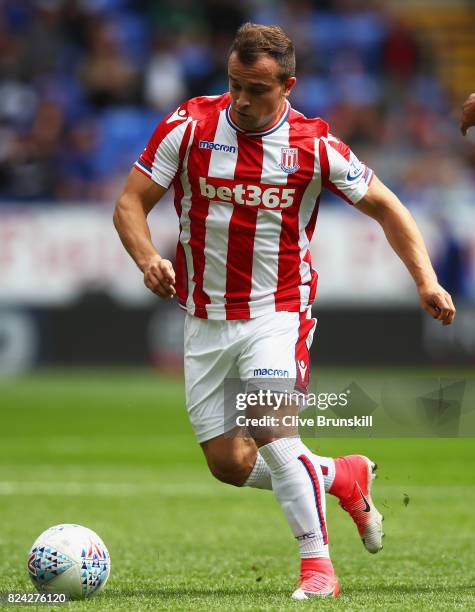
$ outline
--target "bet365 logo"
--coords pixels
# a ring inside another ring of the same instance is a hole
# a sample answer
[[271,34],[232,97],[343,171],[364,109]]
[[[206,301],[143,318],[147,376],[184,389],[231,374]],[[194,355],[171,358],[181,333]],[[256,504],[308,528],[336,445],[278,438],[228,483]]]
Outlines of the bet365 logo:
[[208,182],[203,177],[199,177],[199,182],[201,195],[205,196],[211,200],[239,205],[255,206],[266,209],[284,209],[290,207],[294,201],[295,189],[282,186],[275,186],[263,188],[261,186],[249,184],[235,184],[229,180],[226,184],[214,185]]

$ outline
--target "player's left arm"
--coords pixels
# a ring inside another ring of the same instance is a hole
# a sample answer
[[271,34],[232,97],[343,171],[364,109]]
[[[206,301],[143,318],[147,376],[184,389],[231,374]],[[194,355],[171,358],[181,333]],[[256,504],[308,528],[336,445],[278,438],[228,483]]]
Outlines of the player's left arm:
[[460,127],[463,135],[465,136],[469,128],[475,126],[475,93],[471,93],[465,101],[463,105],[462,112],[461,122]]
[[422,236],[414,219],[410,213],[393,192],[374,176],[366,193],[354,206],[380,223],[391,246],[404,263],[414,280],[417,287],[421,306],[435,319],[442,321],[443,325],[448,325],[452,323],[456,311],[451,295],[439,284]]

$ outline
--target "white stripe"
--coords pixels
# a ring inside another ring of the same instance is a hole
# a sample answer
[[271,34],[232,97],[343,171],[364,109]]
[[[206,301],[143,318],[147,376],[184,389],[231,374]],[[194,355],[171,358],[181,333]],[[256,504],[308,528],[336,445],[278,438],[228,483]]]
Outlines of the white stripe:
[[152,177],[152,172],[146,167],[141,163],[140,164],[138,160],[134,163],[134,167],[145,173],[150,177]]
[[[205,263],[203,277],[203,289],[210,299],[210,304],[206,306],[208,312],[215,312],[217,303],[224,312],[224,297],[226,290],[226,267],[228,247],[228,234],[230,221],[233,211],[232,203],[221,202],[212,200],[209,205],[208,213],[205,223],[206,227],[204,253]],[[234,179],[238,149],[236,132],[230,130],[227,122],[225,110],[221,110],[215,135],[214,142],[235,147],[235,153],[213,150],[211,154],[208,172],[208,177],[218,177],[222,179]]]
[[152,177],[154,181],[166,188],[169,187],[175,175],[179,165],[179,150],[187,127],[192,118],[188,118],[187,120],[179,124],[166,135],[159,144],[155,153],[154,160],[152,166]]
[[[282,224],[282,212],[269,210],[259,209],[256,221],[256,229],[253,248],[252,280],[249,305],[251,317],[258,315],[264,304],[270,304],[275,308],[274,294],[277,290],[278,282],[279,247]],[[288,175],[280,168],[281,158],[281,149],[289,146],[289,125],[287,121],[277,132],[262,137],[263,149],[263,160],[261,176],[261,183],[283,185],[287,184]]]
[[364,177],[365,172],[362,172],[360,176],[355,180],[348,180],[348,174],[352,162],[359,161],[351,150],[349,161],[337,150],[332,146],[327,144],[329,139],[322,137],[326,147],[329,166],[329,180],[342,194],[352,202],[357,203],[366,194],[368,187]]
[[282,163],[281,152],[281,148],[289,148],[289,124],[287,121],[278,132],[262,137],[263,151],[263,160],[261,178],[262,182],[268,184],[283,185],[287,185],[288,174],[281,169],[280,164]]
[[186,305],[188,312],[194,312],[195,305],[193,299],[193,293],[195,285],[193,280],[194,270],[192,254],[191,248],[189,244],[191,238],[189,213],[191,206],[191,188],[188,175],[188,164],[189,154],[197,122],[193,120],[191,131],[190,138],[185,156],[183,162],[183,171],[181,175],[181,182],[183,190],[183,195],[181,203],[181,214],[180,216],[181,232],[179,239],[183,247],[186,259],[188,282],[188,293]]
[[304,261],[304,257],[309,247],[309,243],[305,229],[314,210],[316,200],[321,192],[321,174],[319,152],[319,141],[316,137],[314,140],[314,170],[312,178],[307,187],[302,198],[299,213],[299,237],[300,259],[300,271],[301,279],[300,290],[301,308],[307,307],[310,293],[310,286],[306,285],[311,279],[311,267],[308,263]]
[[295,321],[294,328],[295,338],[291,344],[293,347],[293,354],[294,356],[293,361],[295,369],[294,379],[296,383],[299,378],[299,370],[297,362],[297,358],[296,349],[299,338],[300,326],[301,325],[300,320],[300,313],[291,313],[295,315]]
[[[221,110],[214,139],[214,143],[222,145],[228,145],[234,148],[235,153],[222,151],[214,149],[211,152],[208,174],[209,177],[214,177],[226,179],[233,179],[237,161],[238,151],[237,136],[235,132],[229,129],[225,115],[225,110]],[[230,204],[228,207],[232,208]]]

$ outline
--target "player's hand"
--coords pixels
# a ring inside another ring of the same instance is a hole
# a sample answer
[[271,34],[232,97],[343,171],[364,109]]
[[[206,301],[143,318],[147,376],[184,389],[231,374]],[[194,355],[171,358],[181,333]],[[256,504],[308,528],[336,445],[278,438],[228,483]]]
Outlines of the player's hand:
[[175,282],[175,273],[172,264],[169,260],[162,259],[158,254],[150,259],[144,269],[144,282],[145,286],[158,296],[165,299],[172,298],[176,295]]
[[463,104],[461,124],[460,127],[463,135],[465,136],[469,127],[475,126],[475,93],[471,93]]
[[420,303],[423,309],[430,314],[433,318],[441,321],[444,326],[451,324],[453,321],[455,316],[456,310],[450,294],[440,285],[437,283],[419,287],[419,293]]

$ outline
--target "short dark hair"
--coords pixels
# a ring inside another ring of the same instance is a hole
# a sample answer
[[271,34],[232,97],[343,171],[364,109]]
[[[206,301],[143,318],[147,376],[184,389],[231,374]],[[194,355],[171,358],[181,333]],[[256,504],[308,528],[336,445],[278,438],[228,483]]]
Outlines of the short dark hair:
[[278,77],[283,83],[290,77],[295,76],[295,49],[292,41],[279,26],[273,25],[269,26],[247,22],[239,28],[229,50],[229,55],[235,52],[240,62],[246,65],[253,65],[261,54],[266,54],[275,59],[280,68]]

